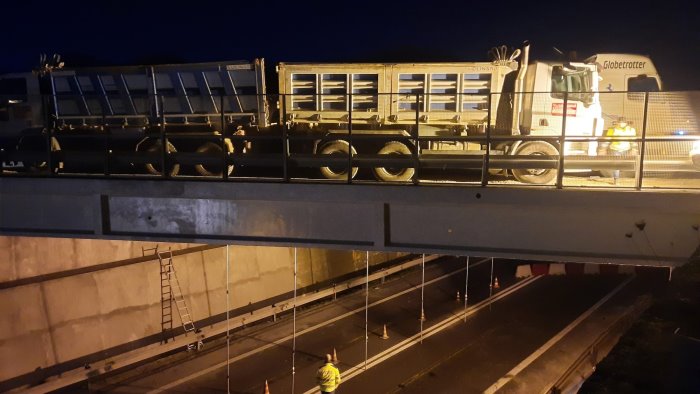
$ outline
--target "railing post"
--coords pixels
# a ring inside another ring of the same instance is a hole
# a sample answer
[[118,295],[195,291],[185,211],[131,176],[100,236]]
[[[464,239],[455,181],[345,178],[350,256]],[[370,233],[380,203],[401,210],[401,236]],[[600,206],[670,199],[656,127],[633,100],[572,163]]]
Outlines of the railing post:
[[47,133],[47,143],[48,151],[47,162],[48,176],[51,177],[54,175],[53,165],[54,159],[53,161],[52,141],[54,137],[54,128],[50,127]]
[[48,122],[44,123],[48,126],[48,128],[45,133],[46,137],[47,162],[48,177],[53,175],[53,166],[52,147],[52,143],[53,131],[55,127],[55,122]]
[[222,172],[222,176],[224,180],[228,180],[228,154],[225,141],[226,139],[226,134],[227,126],[226,128],[225,109],[225,97],[223,91],[220,96],[220,120],[221,122],[220,143],[222,151],[222,165],[223,163]]
[[564,94],[564,98],[562,116],[562,125],[561,134],[559,138],[559,158],[557,175],[556,186],[557,189],[562,189],[563,185],[564,167],[564,157],[566,138],[566,124],[568,104],[568,90]]
[[419,159],[418,155],[419,147],[419,134],[420,112],[420,93],[416,93],[416,99],[415,128],[413,137],[414,141],[413,159],[414,165],[414,169],[413,184],[416,185],[418,184],[418,175]]
[[280,110],[282,114],[281,118],[282,134],[282,151],[283,171],[283,178],[286,183],[290,181],[288,164],[289,154],[289,137],[287,121],[286,104],[286,95],[282,94],[277,98],[280,102]]
[[490,156],[491,134],[491,116],[492,94],[491,92],[488,93],[487,118],[487,123],[485,132],[486,136],[486,148],[482,166],[482,171],[481,186],[484,187],[488,185],[488,178],[490,162]]
[[644,103],[641,146],[639,154],[636,177],[636,189],[641,191],[643,182],[643,173],[644,163],[645,149],[647,125],[648,113],[648,108],[649,92],[645,92]]
[[165,124],[164,101],[164,98],[161,94],[159,97],[161,101],[161,125],[160,130],[161,152],[161,168],[162,172],[161,176],[164,178],[167,178],[167,174],[168,172],[166,167],[167,161],[167,145],[165,129],[166,125]]
[[103,109],[102,114],[102,126],[105,132],[104,139],[104,160],[103,164],[104,168],[104,175],[109,177],[111,170],[110,172],[111,150],[111,131],[107,124],[106,120],[106,116]]
[[348,151],[349,149],[348,156],[348,176],[347,183],[350,184],[352,183],[352,175],[353,171],[352,162],[353,157],[352,152],[353,148],[352,137],[352,94],[351,90],[348,94],[348,108],[347,106],[348,112],[348,145],[349,143]]

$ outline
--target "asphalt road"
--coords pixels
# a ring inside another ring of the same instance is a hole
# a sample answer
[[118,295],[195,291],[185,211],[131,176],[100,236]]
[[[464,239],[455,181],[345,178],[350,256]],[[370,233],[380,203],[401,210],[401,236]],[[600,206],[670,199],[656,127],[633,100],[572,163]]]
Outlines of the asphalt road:
[[[569,276],[565,277],[542,277],[527,283],[520,289],[469,316],[466,322],[460,321],[416,344],[417,340],[407,340],[414,345],[343,382],[337,393],[430,392],[482,392],[606,294],[624,279],[618,276]],[[362,289],[335,300],[297,313],[296,331],[300,332],[325,321],[331,323],[297,336],[294,357],[295,372],[292,380],[292,340],[274,341],[291,333],[293,323],[290,316],[262,326],[250,328],[237,333],[230,349],[230,357],[250,354],[230,364],[230,380],[226,378],[226,348],[208,344],[208,352],[180,360],[173,365],[163,364],[158,371],[135,377],[112,388],[112,392],[142,392],[160,388],[165,392],[190,393],[221,393],[227,391],[227,381],[232,393],[261,393],[266,379],[272,393],[290,393],[303,393],[315,387],[315,373],[325,354],[337,350],[341,375],[365,363],[365,293]],[[370,308],[368,312],[368,331],[367,354],[370,360],[420,332],[421,288],[411,289],[421,283],[421,272],[418,268],[386,282],[371,284],[369,295]],[[456,301],[456,292],[465,293],[465,259],[450,258],[426,266],[426,286],[424,290],[425,331],[449,317],[462,316],[465,304]],[[469,305],[488,298],[491,266],[488,262],[469,269]],[[515,283],[512,265],[496,263],[495,271],[501,286],[496,295]],[[380,339],[385,323],[390,339]],[[333,321],[333,317],[348,315]]]

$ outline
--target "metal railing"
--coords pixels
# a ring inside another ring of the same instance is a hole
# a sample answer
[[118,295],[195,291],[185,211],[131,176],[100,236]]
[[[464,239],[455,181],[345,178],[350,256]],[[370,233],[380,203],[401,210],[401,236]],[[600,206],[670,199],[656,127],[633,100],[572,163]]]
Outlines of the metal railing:
[[[361,183],[384,182],[412,184],[523,185],[556,187],[693,188],[700,188],[700,92],[603,92],[588,102],[570,100],[567,92],[555,99],[551,92],[503,93],[404,93],[364,95],[362,106],[354,105],[352,94],[333,94],[332,108],[295,108],[294,95],[264,95],[260,101],[268,104],[263,108],[245,108],[227,112],[225,102],[232,97],[216,96],[218,104],[211,113],[174,114],[166,112],[164,102],[174,97],[141,96],[136,113],[104,113],[96,106],[89,114],[63,109],[57,117],[47,97],[25,97],[0,100],[0,176],[81,177],[139,177],[177,179]],[[633,137],[606,136],[618,116],[637,129]],[[515,123],[508,110],[510,103],[519,98],[530,104]],[[255,116],[266,116],[270,127],[257,127]],[[627,145],[623,153],[611,147]],[[602,105],[602,119],[594,113]]]

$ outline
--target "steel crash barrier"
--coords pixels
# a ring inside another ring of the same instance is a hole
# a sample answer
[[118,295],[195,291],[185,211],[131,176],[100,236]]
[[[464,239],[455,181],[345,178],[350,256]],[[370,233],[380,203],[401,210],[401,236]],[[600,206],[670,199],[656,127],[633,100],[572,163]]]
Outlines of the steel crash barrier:
[[4,97],[0,102],[0,156],[2,177],[80,177],[192,179],[234,181],[425,184],[545,186],[549,187],[664,188],[700,189],[700,92],[599,92],[595,95],[570,92],[491,93],[484,87],[488,81],[434,74],[431,79],[401,78],[398,93],[379,93],[376,81],[359,74],[347,80],[294,78],[293,94],[265,95],[223,94],[184,91],[180,94],[117,94],[87,92],[33,97]]

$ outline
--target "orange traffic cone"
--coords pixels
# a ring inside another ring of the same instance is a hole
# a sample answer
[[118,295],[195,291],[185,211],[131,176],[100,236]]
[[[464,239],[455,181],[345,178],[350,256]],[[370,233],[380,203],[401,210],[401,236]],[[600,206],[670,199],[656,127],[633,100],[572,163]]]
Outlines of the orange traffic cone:
[[266,379],[265,382],[263,394],[270,394],[268,383],[268,382]]
[[335,365],[336,364],[338,363],[338,359],[336,350],[337,349],[333,348],[332,357],[332,361]]
[[456,301],[459,302],[460,302],[460,293],[458,290],[456,296]]
[[383,334],[380,338],[384,340],[389,339],[387,332],[386,324],[384,324],[383,329]]
[[495,289],[499,289],[500,287],[500,285],[497,276],[494,281],[494,285],[493,288]]

